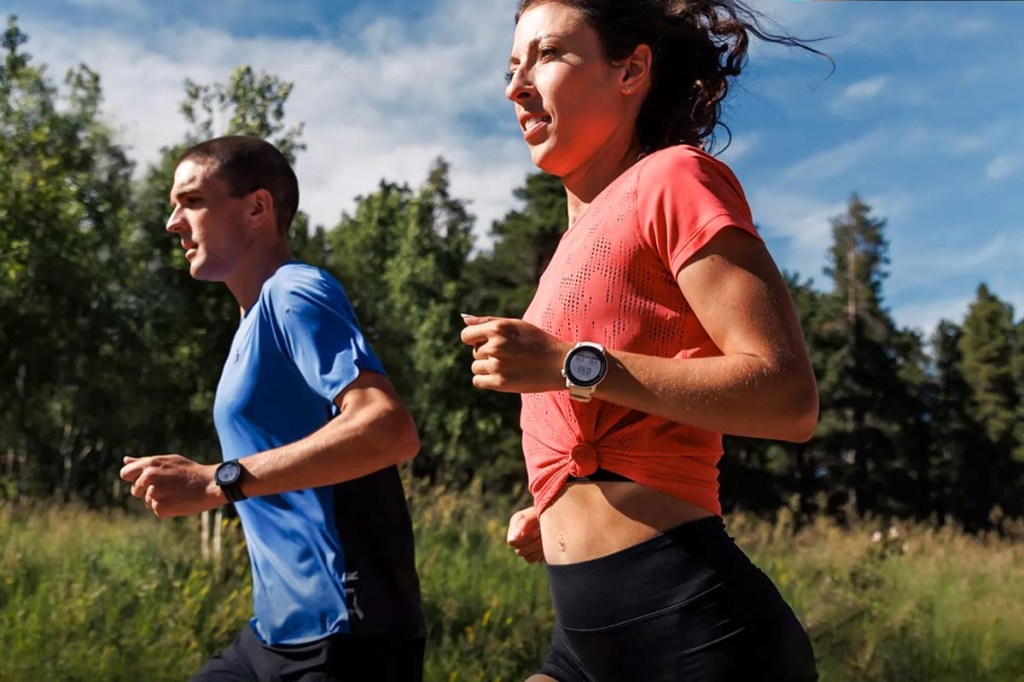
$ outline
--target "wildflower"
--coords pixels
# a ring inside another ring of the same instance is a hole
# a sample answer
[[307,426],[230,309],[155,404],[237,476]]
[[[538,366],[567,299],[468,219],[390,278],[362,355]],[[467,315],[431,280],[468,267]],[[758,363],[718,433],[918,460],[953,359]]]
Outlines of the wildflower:
[[881,541],[882,537],[882,533],[879,531],[875,531],[872,535],[872,541],[873,543],[877,543]]

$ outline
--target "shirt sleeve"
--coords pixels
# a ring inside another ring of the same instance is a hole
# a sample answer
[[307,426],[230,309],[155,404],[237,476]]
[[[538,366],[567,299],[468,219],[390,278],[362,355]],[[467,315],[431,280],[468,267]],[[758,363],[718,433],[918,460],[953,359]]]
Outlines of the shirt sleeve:
[[724,163],[694,148],[679,146],[656,153],[637,173],[637,212],[641,238],[657,252],[675,278],[689,259],[711,241],[713,237],[727,227],[736,227],[761,240],[753,222],[750,209],[738,180]]
[[310,389],[331,403],[364,369],[384,374],[383,367],[363,337],[354,312],[339,282],[323,274],[290,279],[273,288],[269,298],[280,345],[291,358]]

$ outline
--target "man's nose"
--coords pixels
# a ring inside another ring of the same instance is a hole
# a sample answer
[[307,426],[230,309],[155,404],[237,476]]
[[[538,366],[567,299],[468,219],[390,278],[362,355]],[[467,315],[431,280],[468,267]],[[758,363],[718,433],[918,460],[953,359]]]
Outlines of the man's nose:
[[183,224],[183,217],[180,207],[176,207],[172,212],[167,221],[165,226],[165,230],[170,233],[173,233],[181,231]]

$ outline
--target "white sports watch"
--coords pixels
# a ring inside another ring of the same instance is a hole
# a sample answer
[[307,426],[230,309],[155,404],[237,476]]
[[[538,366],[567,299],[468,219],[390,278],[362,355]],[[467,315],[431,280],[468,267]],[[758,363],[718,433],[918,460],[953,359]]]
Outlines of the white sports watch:
[[600,344],[589,342],[580,342],[567,352],[563,363],[562,374],[566,381],[566,385],[572,399],[583,402],[589,402],[598,386],[607,374],[608,362],[604,347]]

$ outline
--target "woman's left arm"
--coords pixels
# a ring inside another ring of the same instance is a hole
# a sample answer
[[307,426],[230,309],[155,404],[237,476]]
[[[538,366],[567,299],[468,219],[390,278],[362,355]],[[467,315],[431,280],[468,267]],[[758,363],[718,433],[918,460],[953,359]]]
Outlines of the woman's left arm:
[[[687,301],[722,356],[688,359],[660,358],[610,349],[608,374],[595,393],[596,398],[670,420],[721,433],[802,442],[813,436],[818,416],[817,389],[799,323],[788,288],[763,243],[739,229],[725,228],[688,260],[676,279]],[[473,384],[480,388],[519,393],[566,389],[560,371],[565,353],[573,346],[519,320],[470,317],[462,336],[464,342],[474,347]]]

